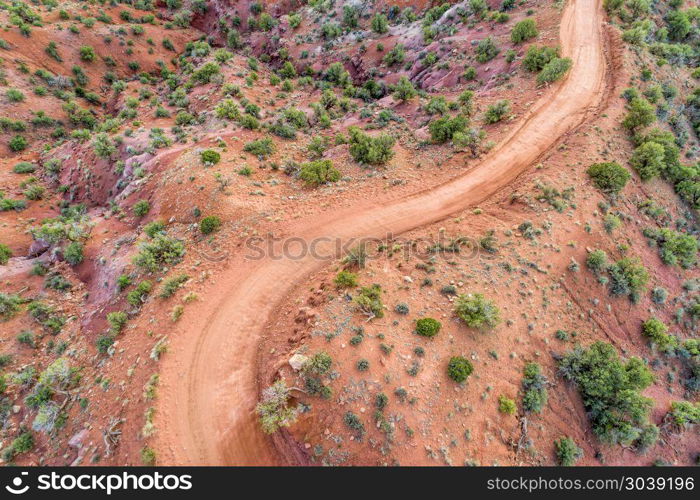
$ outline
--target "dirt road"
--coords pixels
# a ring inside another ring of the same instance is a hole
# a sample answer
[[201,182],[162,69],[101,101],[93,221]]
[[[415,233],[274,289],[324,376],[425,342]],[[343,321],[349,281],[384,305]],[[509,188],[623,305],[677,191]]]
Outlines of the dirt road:
[[[243,256],[235,256],[226,271],[222,271],[212,292],[195,317],[187,319],[186,330],[171,339],[171,348],[163,363],[157,420],[158,435],[155,443],[160,464],[193,465],[256,465],[275,464],[280,462],[268,440],[259,429],[253,410],[258,395],[256,362],[258,345],[268,320],[293,286],[329,262],[308,257],[297,260],[267,258],[255,261],[244,260]],[[480,164],[463,176],[433,189],[387,204],[380,201],[329,214],[298,221],[285,229],[285,234],[308,242],[323,237],[329,240],[346,240],[359,237],[383,237],[388,233],[395,235],[437,221],[486,199],[513,181],[563,136],[585,121],[597,108],[605,94],[607,74],[603,30],[604,19],[600,0],[571,0],[564,13],[560,33],[562,54],[573,59],[573,66],[566,80],[549,90],[512,131]],[[330,252],[332,242],[319,244],[318,251]]]

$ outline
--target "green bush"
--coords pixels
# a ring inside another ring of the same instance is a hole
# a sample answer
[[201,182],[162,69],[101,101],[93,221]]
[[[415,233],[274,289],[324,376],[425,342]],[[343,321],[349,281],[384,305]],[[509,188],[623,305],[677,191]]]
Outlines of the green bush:
[[511,41],[516,44],[518,44],[535,37],[538,36],[539,33],[537,29],[535,19],[528,18],[516,23],[511,32]]
[[634,97],[629,105],[629,111],[623,121],[623,126],[628,129],[635,130],[647,126],[654,122],[656,118],[655,109],[646,99],[639,97]]
[[426,318],[417,319],[415,332],[419,335],[431,338],[438,334],[441,328],[441,323],[433,318],[426,317]]
[[631,164],[639,174],[642,180],[646,181],[654,178],[659,175],[665,166],[665,150],[663,146],[655,142],[650,142],[643,143],[636,148],[630,160]]
[[397,64],[402,64],[405,59],[405,49],[403,44],[397,44],[384,56],[383,61],[386,65],[390,67]]
[[454,382],[461,383],[465,381],[473,371],[473,367],[470,361],[461,356],[453,356],[449,361],[447,368],[448,375]]
[[74,266],[79,264],[83,261],[84,257],[84,248],[82,243],[76,241],[68,244],[63,250],[63,257],[70,265]]
[[335,276],[334,282],[338,288],[349,288],[357,286],[357,275],[354,273],[348,271],[342,270]]
[[554,442],[556,451],[557,461],[560,466],[572,466],[583,457],[583,450],[577,446],[574,440],[569,437],[563,437]]
[[524,371],[524,377],[522,381],[523,395],[523,407],[526,412],[540,413],[547,403],[548,397],[547,390],[548,380],[541,372],[541,368],[539,364],[535,363],[526,363]]
[[179,274],[168,279],[164,281],[159,294],[159,297],[164,298],[168,298],[175,294],[190,278],[190,276],[186,274]]
[[16,294],[12,294],[4,293],[0,292],[0,319],[7,320],[11,318],[18,312],[21,305],[23,301],[21,297]]
[[490,36],[478,42],[476,49],[476,60],[481,63],[487,62],[495,58],[499,54],[500,50],[492,38]]
[[18,152],[24,150],[28,145],[28,141],[23,136],[19,135],[15,135],[9,140],[8,145],[9,149],[14,152]]
[[23,93],[20,90],[16,89],[9,89],[7,90],[6,91],[6,96],[9,102],[14,103],[20,102],[24,101],[25,97]]
[[217,164],[220,160],[220,154],[213,150],[209,149],[201,152],[200,157],[202,163],[212,165]]
[[445,116],[437,119],[430,122],[429,129],[432,141],[436,143],[443,143],[452,140],[456,133],[463,133],[469,121],[468,118],[460,114],[452,118],[448,116]]
[[658,245],[660,256],[663,262],[668,265],[678,265],[685,269],[693,268],[697,262],[698,244],[698,239],[693,235],[681,233],[667,228],[653,229],[655,228],[647,228],[643,232],[646,237],[652,239]]
[[491,124],[496,123],[502,120],[505,115],[510,112],[510,102],[507,100],[500,100],[495,103],[489,106],[488,107],[485,113],[484,119],[486,123]]
[[643,291],[649,279],[648,271],[644,267],[637,258],[624,257],[608,267],[608,271],[611,279],[611,294],[619,296],[627,296],[635,303]]
[[545,65],[538,75],[536,80],[538,85],[541,85],[553,82],[559,80],[562,76],[568,72],[572,64],[571,58],[554,58]]
[[558,48],[552,47],[538,47],[532,44],[528,49],[522,63],[525,69],[532,72],[539,72],[551,61],[557,58],[559,53]]
[[127,301],[131,306],[136,307],[140,307],[144,303],[151,291],[153,287],[153,285],[150,281],[144,280],[137,285],[136,288],[131,291],[127,294]]
[[222,223],[221,219],[217,216],[205,216],[200,222],[199,227],[200,225],[200,230],[203,234],[207,235],[213,233],[221,227]]
[[686,401],[676,401],[671,403],[671,408],[664,420],[670,421],[677,429],[684,430],[695,425],[700,424],[700,403],[694,403]]
[[79,55],[81,60],[87,62],[93,62],[96,58],[96,54],[94,48],[90,46],[81,46],[79,49]]
[[0,265],[6,265],[12,255],[12,251],[11,250],[7,245],[3,244],[0,243]]
[[515,401],[501,394],[498,399],[499,407],[499,412],[509,415],[514,415],[517,411],[517,407]]
[[271,137],[267,137],[259,139],[246,143],[244,146],[244,151],[248,152],[256,156],[262,157],[264,158],[273,154],[275,150],[275,147]]
[[330,160],[316,160],[302,164],[299,173],[299,178],[303,180],[307,185],[314,186],[339,181],[341,176],[340,172],[335,168]]
[[597,163],[592,165],[588,168],[587,172],[596,187],[606,193],[617,194],[623,189],[631,177],[631,175],[627,169],[615,162],[609,162],[607,163]]
[[608,266],[607,255],[603,250],[597,249],[592,251],[591,251],[587,257],[586,264],[588,268],[595,273],[598,274],[606,270]]
[[500,313],[498,307],[491,301],[487,299],[480,293],[464,294],[459,296],[456,301],[455,310],[457,316],[465,322],[469,327],[476,328],[494,328],[500,321]]
[[163,265],[173,265],[179,263],[185,252],[183,243],[159,232],[150,241],[144,242],[140,245],[140,251],[133,259],[133,263],[146,271],[155,272],[161,269]]
[[349,127],[349,153],[356,162],[372,165],[382,165],[386,163],[394,156],[393,147],[395,143],[395,139],[389,135],[383,134],[373,137],[364,133],[357,127]]
[[384,314],[384,307],[381,298],[381,287],[376,284],[369,287],[362,287],[357,295],[353,300],[359,309],[370,318],[381,318]]
[[30,162],[20,162],[14,165],[13,172],[19,174],[32,173],[36,171],[36,165]]
[[110,327],[110,331],[114,336],[120,333],[126,325],[128,318],[127,314],[122,311],[116,311],[107,314],[107,321]]
[[675,352],[679,345],[679,341],[675,336],[668,334],[668,327],[660,320],[654,317],[652,317],[642,323],[642,334],[653,342],[662,352]]
[[392,96],[397,100],[402,101],[406,101],[411,99],[417,95],[417,92],[411,81],[405,76],[401,76],[398,82],[394,85],[393,92]]
[[140,200],[132,206],[132,210],[135,216],[139,217],[143,217],[149,213],[150,209],[150,203],[146,200]]
[[371,27],[374,32],[379,34],[383,34],[388,32],[388,19],[384,14],[378,13],[371,19]]
[[596,342],[586,348],[579,346],[564,356],[559,363],[560,372],[565,379],[576,384],[580,393],[594,433],[607,444],[639,445],[639,440],[651,425],[647,419],[654,402],[640,393],[653,382],[654,377],[641,359],[633,357],[626,362],[620,360],[614,347],[610,343]]
[[352,412],[348,411],[344,417],[344,421],[347,427],[356,432],[360,436],[364,435],[365,431],[365,426],[357,415]]

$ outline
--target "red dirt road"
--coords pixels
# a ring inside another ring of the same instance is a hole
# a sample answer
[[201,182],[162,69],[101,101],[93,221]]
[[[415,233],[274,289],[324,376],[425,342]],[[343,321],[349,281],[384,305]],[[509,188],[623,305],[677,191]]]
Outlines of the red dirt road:
[[[266,258],[254,261],[246,260],[244,255],[235,255],[217,278],[216,285],[196,316],[183,319],[185,331],[171,337],[170,353],[164,358],[156,424],[158,429],[155,445],[161,465],[276,465],[282,460],[270,442],[260,430],[254,412],[258,391],[257,348],[268,321],[295,284],[330,262],[309,255],[298,260]],[[564,136],[585,121],[605,99],[607,74],[603,28],[604,18],[600,0],[571,0],[563,15],[560,36],[563,55],[572,58],[573,66],[566,79],[547,92],[501,143],[481,163],[464,175],[436,188],[384,204],[379,200],[349,209],[300,220],[284,228],[284,235],[306,241],[327,239],[316,248],[327,255],[333,253],[334,241],[394,235],[434,222],[481,202],[507,186]]]

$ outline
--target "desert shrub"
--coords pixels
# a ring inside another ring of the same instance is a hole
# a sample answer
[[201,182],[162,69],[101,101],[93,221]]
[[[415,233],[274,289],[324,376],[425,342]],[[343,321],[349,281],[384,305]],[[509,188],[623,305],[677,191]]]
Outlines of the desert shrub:
[[107,321],[110,327],[110,332],[114,335],[119,334],[123,329],[128,321],[128,317],[126,313],[122,311],[115,311],[107,314]]
[[350,146],[349,151],[354,160],[360,163],[372,165],[381,165],[386,163],[394,156],[393,147],[395,143],[395,139],[389,135],[383,134],[373,137],[364,133],[357,127],[350,127],[348,131],[350,140]]
[[164,298],[168,298],[175,294],[190,278],[190,276],[186,274],[179,274],[168,279],[164,281],[159,294],[159,297]]
[[623,121],[623,126],[630,130],[635,130],[649,125],[655,121],[656,117],[654,106],[649,103],[646,99],[639,97],[634,97],[629,105],[629,111]]
[[695,425],[700,424],[700,403],[694,403],[686,401],[676,401],[671,403],[671,408],[665,418],[666,421],[670,421],[677,429],[684,430]]
[[405,49],[403,44],[397,44],[384,56],[383,61],[387,66],[392,66],[398,64],[402,64],[405,59]]
[[516,23],[511,32],[511,41],[516,44],[518,44],[538,36],[539,33],[537,29],[535,19],[528,18]]
[[441,328],[441,323],[433,318],[426,317],[426,318],[417,319],[416,324],[415,332],[419,335],[426,337],[433,337],[438,334]]
[[164,265],[173,265],[179,263],[185,252],[183,243],[162,233],[158,233],[152,239],[141,244],[139,253],[133,259],[133,263],[139,267],[147,271],[154,272],[158,271]]
[[365,426],[357,415],[352,412],[348,411],[344,416],[344,421],[347,427],[356,432],[358,436],[364,435],[365,431]]
[[614,347],[610,343],[596,342],[586,348],[579,346],[565,355],[559,363],[560,372],[565,379],[576,384],[580,393],[594,433],[604,442],[626,446],[637,444],[645,428],[650,426],[648,416],[654,402],[640,393],[653,382],[654,377],[641,359],[634,357],[625,362],[620,360]]
[[13,166],[13,172],[19,174],[32,173],[36,171],[36,165],[30,162],[23,161],[18,163]]
[[217,216],[205,216],[200,222],[199,226],[202,233],[206,235],[210,234],[214,232],[220,228],[222,223],[221,219]]
[[360,268],[364,268],[366,263],[367,255],[367,250],[365,244],[361,244],[349,250],[346,255],[342,260],[343,264],[352,267]]
[[631,164],[639,174],[643,181],[649,180],[659,175],[664,168],[665,164],[665,151],[663,145],[651,141],[643,143],[636,148],[630,160]]
[[217,164],[220,160],[220,154],[216,151],[209,149],[200,152],[200,158],[203,163],[212,165]]
[[367,287],[362,287],[353,301],[362,312],[371,318],[381,318],[384,314],[384,307],[381,298],[381,287],[375,283],[374,285]]
[[313,186],[317,186],[321,184],[336,182],[341,178],[340,172],[335,168],[330,160],[316,160],[302,164],[299,173],[299,178],[303,180],[306,184]]
[[524,370],[524,376],[522,381],[523,393],[523,407],[526,412],[540,413],[542,409],[546,406],[548,398],[547,391],[548,380],[541,372],[541,368],[539,364],[535,363],[526,363]]
[[79,55],[81,60],[87,62],[93,62],[96,58],[96,54],[94,48],[90,46],[81,46],[79,49]]
[[577,446],[574,440],[569,437],[563,437],[554,442],[556,451],[557,461],[560,466],[572,466],[583,457],[583,450]]
[[262,391],[262,396],[260,401],[256,407],[256,411],[259,417],[262,429],[265,433],[270,434],[274,433],[281,427],[288,427],[296,421],[298,414],[298,408],[289,406],[289,402],[291,389],[288,388],[284,380],[279,380]]
[[597,249],[590,252],[587,257],[586,264],[589,269],[595,273],[598,274],[606,270],[608,265],[607,258],[607,254],[603,250]]
[[417,95],[417,91],[411,82],[406,76],[402,76],[397,83],[393,86],[393,94],[394,99],[401,101],[406,101],[411,99]]
[[338,288],[348,288],[357,286],[357,275],[354,273],[348,271],[342,270],[335,276],[334,282]]
[[32,450],[34,447],[34,439],[33,434],[29,431],[24,431],[16,438],[12,442],[2,453],[2,458],[7,462],[11,462],[16,455]]
[[691,268],[696,265],[698,249],[698,240],[695,236],[678,232],[671,229],[665,228],[656,229],[652,228],[648,228],[643,231],[644,236],[656,242],[658,246],[660,256],[663,262],[668,265],[678,265],[685,269]]
[[0,265],[6,265],[12,255],[12,251],[11,250],[7,245],[3,244],[0,243]]
[[374,32],[379,34],[383,34],[388,32],[388,19],[384,14],[378,13],[371,19],[371,27]]
[[652,317],[642,323],[642,334],[651,340],[661,351],[670,353],[675,351],[679,345],[679,341],[675,336],[668,334],[668,327],[660,320],[654,317]]
[[0,292],[0,319],[7,320],[11,318],[18,312],[21,305],[23,301],[21,297],[17,294],[12,294],[4,293]]
[[149,213],[150,209],[150,203],[146,200],[139,200],[132,206],[132,210],[135,216],[139,217],[143,217]]
[[456,315],[466,323],[469,327],[476,328],[494,328],[500,321],[500,313],[498,308],[493,301],[487,299],[480,293],[464,294],[459,296],[456,301],[455,309]]
[[507,100],[500,100],[495,103],[489,106],[486,111],[484,117],[485,122],[489,124],[497,123],[502,120],[505,115],[510,112],[510,102]]
[[611,281],[611,294],[619,296],[627,296],[635,303],[643,291],[649,279],[648,273],[646,269],[637,258],[626,257],[619,260],[608,267]]
[[557,58],[559,53],[558,48],[552,47],[538,47],[532,44],[528,49],[522,63],[524,68],[529,71],[534,72],[540,71],[551,61]]
[[153,287],[153,285],[150,281],[144,280],[137,285],[134,289],[127,294],[127,301],[131,306],[135,307],[139,307],[143,304],[150,293]]
[[559,58],[557,57],[548,62],[539,73],[536,80],[538,85],[542,85],[547,83],[551,83],[560,79],[563,75],[567,73],[571,67],[572,63],[571,58]]
[[470,81],[476,79],[477,73],[477,71],[475,67],[471,66],[467,67],[462,75],[465,80]]
[[324,351],[320,351],[308,358],[302,367],[302,372],[306,374],[317,375],[324,375],[329,372],[332,366],[332,359],[330,355]]
[[209,83],[217,75],[219,75],[221,70],[219,64],[212,62],[207,62],[195,70],[192,74],[192,81],[203,84]]
[[11,151],[16,152],[23,151],[28,146],[28,142],[26,138],[20,135],[14,135],[8,143],[8,146]]
[[509,415],[515,415],[517,410],[517,406],[514,400],[507,397],[501,394],[498,399],[499,407],[499,412]]
[[74,241],[68,244],[63,250],[63,257],[70,265],[74,266],[79,264],[83,261],[84,257],[84,248],[81,242]]
[[473,366],[469,360],[461,356],[453,356],[449,361],[447,368],[448,375],[454,382],[461,383],[465,381],[473,371]]
[[478,42],[476,49],[476,60],[481,63],[487,62],[495,58],[499,54],[500,50],[494,40],[490,36]]
[[262,157],[266,157],[274,153],[275,148],[272,140],[269,136],[264,138],[259,139],[246,143],[244,146],[244,151],[248,152],[254,155]]
[[615,194],[619,193],[625,186],[631,177],[631,175],[627,169],[615,162],[610,162],[606,163],[597,163],[592,165],[588,168],[587,172],[596,187],[606,193]]
[[6,96],[9,102],[14,103],[20,102],[24,101],[25,97],[25,96],[20,90],[11,88],[11,89],[6,90]]
[[459,114],[454,117],[445,116],[437,119],[430,122],[429,129],[432,141],[436,143],[443,143],[452,140],[456,133],[463,133],[468,123],[468,118],[461,114]]
[[240,110],[238,106],[233,99],[227,98],[229,99],[223,99],[215,108],[215,113],[218,118],[233,120],[239,119],[241,115]]

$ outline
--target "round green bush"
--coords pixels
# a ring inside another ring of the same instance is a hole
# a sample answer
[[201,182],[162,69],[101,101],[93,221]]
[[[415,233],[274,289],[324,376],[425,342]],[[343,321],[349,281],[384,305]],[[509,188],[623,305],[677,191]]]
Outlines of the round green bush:
[[203,150],[200,154],[201,161],[205,164],[217,164],[220,160],[220,154],[213,150]]
[[456,382],[460,383],[464,382],[473,371],[473,367],[470,361],[461,356],[453,356],[448,363],[448,374],[450,378]]
[[217,216],[208,216],[203,218],[200,222],[200,230],[203,234],[208,235],[219,229],[222,223],[220,218]]
[[415,330],[417,334],[426,337],[434,337],[439,331],[441,327],[441,323],[435,319],[427,317],[416,320],[416,330]]

